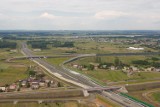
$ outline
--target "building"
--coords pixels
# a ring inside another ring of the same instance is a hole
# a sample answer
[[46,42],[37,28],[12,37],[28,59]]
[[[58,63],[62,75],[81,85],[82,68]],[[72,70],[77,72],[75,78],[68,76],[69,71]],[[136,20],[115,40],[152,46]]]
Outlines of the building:
[[34,89],[38,89],[39,87],[39,83],[32,83],[31,88]]
[[0,87],[1,92],[2,91],[6,91],[6,87]]
[[90,63],[90,65],[93,65],[95,70],[97,70],[99,66],[99,63]]
[[27,80],[23,80],[21,83],[22,87],[27,87],[28,80],[27,82]]
[[40,81],[39,84],[40,87],[44,87],[46,85],[45,81]]
[[156,72],[160,72],[160,67],[159,69],[155,69]]
[[144,48],[140,48],[130,47],[127,49],[132,50],[144,50]]
[[38,89],[39,87],[39,82],[41,81],[37,80],[33,80],[30,84],[32,89]]
[[102,68],[105,69],[107,68],[107,65],[102,65]]
[[16,54],[17,50],[10,50],[10,52],[15,52]]
[[111,66],[110,69],[112,70],[116,70],[116,67],[115,66]]
[[140,70],[136,67],[132,66],[129,68],[131,68],[133,72],[138,72]]
[[13,84],[9,86],[9,91],[15,91],[17,89],[17,85],[15,84]]
[[78,65],[74,64],[73,67],[74,68],[78,68]]
[[40,52],[42,50],[40,49],[35,49],[32,51],[36,52]]
[[51,81],[50,87],[53,88],[58,87],[58,82],[56,81]]

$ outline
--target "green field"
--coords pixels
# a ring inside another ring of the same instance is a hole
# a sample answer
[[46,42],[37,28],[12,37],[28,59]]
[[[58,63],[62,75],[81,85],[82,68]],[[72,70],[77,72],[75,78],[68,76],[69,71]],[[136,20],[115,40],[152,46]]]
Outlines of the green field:
[[10,49],[0,49],[0,59],[5,59],[17,56],[21,56],[23,55],[19,52],[10,52]]
[[46,61],[52,64],[57,67],[60,65],[58,64],[61,64],[65,61],[71,58],[67,57],[64,57],[62,58],[51,58],[43,59]]
[[22,64],[28,66],[32,65],[36,65],[34,62],[28,59],[16,59],[18,60],[14,60],[10,61],[14,63],[12,64]]
[[26,72],[27,68],[25,66],[17,65],[6,64],[1,62],[0,67],[0,86],[2,86],[6,84],[10,84],[13,83],[18,80],[26,78],[28,75]]
[[[6,59],[19,56],[23,56],[23,55],[20,51],[20,46],[21,48],[20,43],[22,42],[18,41],[13,41],[16,42],[17,42],[17,48],[16,49],[4,48],[0,48],[0,59]],[[15,50],[18,52],[13,52],[10,50]],[[12,41],[14,40],[9,40]]]
[[104,70],[100,69],[91,71],[81,71],[74,68],[69,67],[71,68],[69,69],[73,69],[73,70],[86,75],[94,79],[95,78],[97,80],[105,83],[106,82],[117,82],[124,81],[124,83],[142,82],[144,82],[148,80],[149,81],[153,79],[156,79],[160,77],[160,73],[158,72],[152,72],[154,73],[148,72],[142,72],[136,73],[129,77],[128,78],[127,74],[121,71],[116,71]]
[[[157,92],[147,94],[147,95],[149,98],[150,99],[153,101],[155,101],[151,103],[147,98],[146,100],[146,97],[142,94],[150,92],[151,90],[155,90],[154,89],[146,88],[146,89],[142,91],[142,90],[133,91],[128,93],[128,95],[132,96],[140,100],[144,101],[153,105],[156,107],[158,107],[160,106],[156,104],[160,102],[160,91],[156,91]],[[142,88],[144,86],[143,84]],[[147,86],[146,84],[145,86]],[[157,90],[157,88],[155,89]]]
[[[137,52],[144,52],[144,49],[143,51],[129,50],[127,48],[132,46],[132,47],[136,46],[135,47],[141,46],[140,47],[142,46],[136,44],[134,45],[125,45],[122,43],[115,43],[103,42],[99,43],[101,42],[92,41],[88,38],[84,38],[86,39],[81,39],[73,40],[74,44],[74,47],[69,48],[67,47],[53,47],[50,45],[47,46],[48,49],[44,49],[40,52],[34,52],[34,54],[39,55],[51,55],[65,53],[68,51],[73,51],[77,53],[83,54],[96,53],[102,53],[100,54],[109,53],[121,53],[134,52],[132,53]],[[62,42],[70,41],[70,39],[64,38],[66,39],[62,39],[58,38],[56,39]],[[145,51],[157,51],[155,50],[144,47],[145,49]],[[30,45],[28,46],[32,49]]]
[[[22,61],[14,61],[11,63],[5,61],[6,59],[18,56],[22,56],[22,55],[18,49],[19,48],[15,49],[17,50],[17,52],[13,52],[9,51],[12,49],[8,49],[7,48],[3,49],[0,49],[0,86],[2,86],[6,84],[10,84],[16,82],[18,80],[26,78],[28,75],[27,73],[26,75],[27,66],[23,65],[26,63],[22,63],[25,62],[26,62],[26,60],[22,62],[20,62]],[[20,46],[16,46],[18,47]]]
[[152,96],[154,100],[160,103],[160,91],[153,93]]
[[128,79],[127,75],[124,73],[120,71],[87,71],[84,73],[92,77],[102,81],[104,82],[111,81],[120,81]]
[[[92,41],[88,41],[84,42],[77,42],[75,43],[75,47],[76,47],[78,48],[77,52],[80,53],[113,53],[124,52],[128,52],[128,46],[124,46],[121,44],[118,45],[114,43],[100,43]],[[134,52],[133,50],[132,52]]]
[[[122,63],[127,64],[132,64],[132,61],[135,60],[145,60],[152,61],[150,59],[153,57],[149,56],[118,56],[119,59]],[[83,58],[78,60],[72,63],[84,64],[95,63],[96,63],[96,57],[85,57],[87,58]],[[99,57],[101,58],[101,62],[113,63],[114,65],[114,61],[116,57],[114,56],[102,56],[104,57]],[[156,56],[154,57],[158,57],[160,56]]]

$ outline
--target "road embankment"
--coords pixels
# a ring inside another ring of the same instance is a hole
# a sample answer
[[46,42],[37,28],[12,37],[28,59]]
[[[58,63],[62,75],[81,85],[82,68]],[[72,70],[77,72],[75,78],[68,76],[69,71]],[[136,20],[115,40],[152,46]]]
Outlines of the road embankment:
[[58,90],[56,91],[49,91],[43,92],[45,91],[41,92],[40,91],[24,92],[23,93],[21,92],[3,93],[0,94],[0,101],[6,99],[14,99],[12,100],[19,99],[47,99],[62,98],[72,98],[81,97],[85,97],[84,94],[83,90],[77,89],[73,89],[75,90],[65,90],[61,91],[63,90],[59,91]]
[[134,84],[126,86],[126,89],[130,92],[136,91],[140,91],[152,89],[160,88],[160,81],[156,81],[158,82],[150,82],[144,83]]

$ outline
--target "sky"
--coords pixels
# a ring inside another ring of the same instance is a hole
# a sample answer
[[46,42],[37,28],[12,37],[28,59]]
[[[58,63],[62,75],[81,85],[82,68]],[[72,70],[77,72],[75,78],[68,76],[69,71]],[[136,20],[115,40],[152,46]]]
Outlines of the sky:
[[0,5],[0,30],[160,30],[160,0],[1,0]]

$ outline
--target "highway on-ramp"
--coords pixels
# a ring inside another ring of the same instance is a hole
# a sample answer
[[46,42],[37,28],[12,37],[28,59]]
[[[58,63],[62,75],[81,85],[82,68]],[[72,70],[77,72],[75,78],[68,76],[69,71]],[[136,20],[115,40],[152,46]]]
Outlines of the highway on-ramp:
[[[63,69],[59,70],[57,69],[52,65],[39,58],[33,58],[32,61],[33,61],[39,65],[40,66],[47,70],[48,72],[52,74],[58,78],[70,83],[71,83],[78,86],[83,88],[85,89],[89,89],[97,87],[101,87],[104,88],[98,84],[97,84],[90,79],[85,76],[84,76],[81,74],[71,71]],[[104,91],[100,94],[110,100],[115,102],[121,105],[121,106],[128,107],[146,107],[136,102],[130,100],[122,96],[121,96],[118,94],[111,92]],[[30,57],[35,56],[31,53],[33,52],[27,47],[26,43],[22,43],[22,47],[21,50],[24,55],[28,57]]]
[[[33,58],[32,60],[39,65],[48,71],[55,76],[61,79],[67,81],[65,82],[70,82],[75,85],[79,86],[83,88],[87,88],[85,89],[92,87],[98,87],[98,85],[93,82],[87,80],[85,77],[81,76],[81,74],[73,72],[67,72],[67,70],[62,70],[64,69],[59,70],[57,69],[52,65],[43,60],[42,60],[39,58]],[[32,50],[28,49],[26,44],[24,43],[23,42],[22,47],[21,51],[22,51],[24,55],[31,57],[34,56],[31,51]]]

